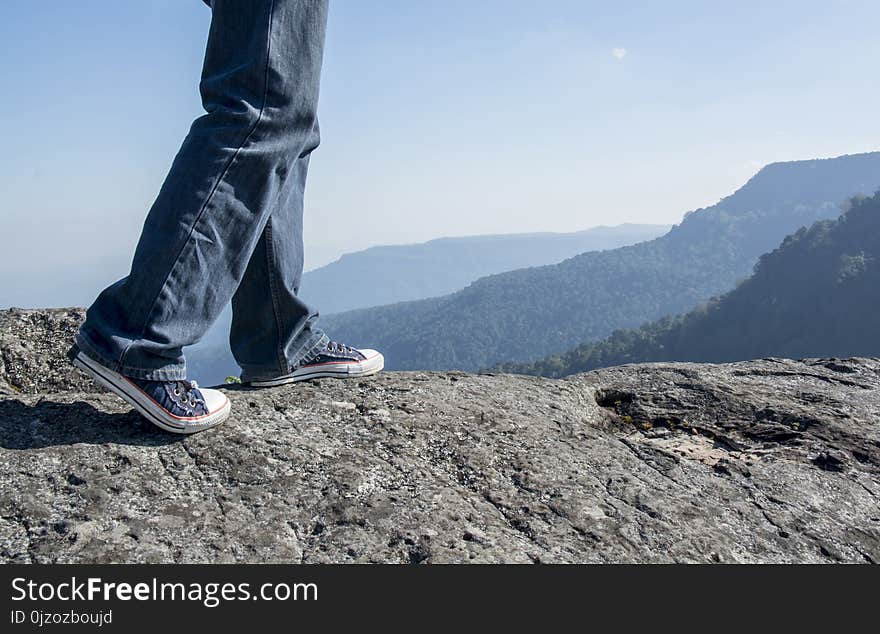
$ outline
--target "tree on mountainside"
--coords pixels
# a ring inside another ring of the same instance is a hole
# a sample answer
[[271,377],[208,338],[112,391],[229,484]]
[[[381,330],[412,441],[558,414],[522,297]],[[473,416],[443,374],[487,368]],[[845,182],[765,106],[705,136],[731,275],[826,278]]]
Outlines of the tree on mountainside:
[[852,197],[844,207],[848,211],[835,221],[820,221],[787,237],[779,248],[760,257],[753,276],[732,291],[684,315],[665,318],[636,329],[617,331],[603,341],[584,344],[561,355],[550,356],[532,364],[501,364],[500,370],[549,376],[560,376],[607,366],[646,361],[730,361],[771,356],[799,357],[850,356],[880,356],[880,327],[877,316],[880,311],[880,191],[872,197]]

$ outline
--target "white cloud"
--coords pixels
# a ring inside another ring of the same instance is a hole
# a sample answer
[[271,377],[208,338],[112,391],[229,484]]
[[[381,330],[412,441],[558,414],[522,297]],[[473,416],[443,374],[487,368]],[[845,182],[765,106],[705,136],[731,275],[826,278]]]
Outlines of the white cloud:
[[613,48],[611,52],[614,57],[619,60],[623,59],[627,54],[627,49],[620,47],[616,48]]

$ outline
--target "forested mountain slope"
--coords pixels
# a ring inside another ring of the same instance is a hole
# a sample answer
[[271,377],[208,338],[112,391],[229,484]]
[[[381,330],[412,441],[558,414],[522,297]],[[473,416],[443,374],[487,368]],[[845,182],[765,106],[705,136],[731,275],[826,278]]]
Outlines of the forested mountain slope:
[[754,275],[733,291],[681,317],[667,318],[635,330],[622,331],[599,343],[584,344],[561,356],[548,358],[533,364],[504,366],[508,371],[559,376],[606,366],[635,362],[668,360],[707,361],[731,361],[764,357],[825,357],[880,356],[880,193],[870,198],[858,201],[836,221],[822,221],[787,238],[779,248],[761,258]]
[[421,244],[378,246],[345,255],[335,262],[308,272],[304,275],[301,290],[304,299],[325,315],[355,309],[444,295],[460,290],[481,277],[516,269],[556,263],[583,252],[617,248],[656,238],[671,229],[668,225],[623,224],[615,226],[603,226],[572,233],[542,233],[474,236],[435,239]]
[[872,194],[880,185],[880,152],[827,159],[779,163],[766,166],[735,193],[713,206],[688,213],[682,222],[664,236],[648,242],[608,251],[585,253],[555,265],[523,269],[482,278],[461,291],[444,297],[348,312],[323,319],[322,325],[334,337],[352,344],[382,349],[389,369],[475,369],[509,361],[529,361],[568,350],[582,342],[601,339],[622,328],[631,328],[662,317],[682,313],[731,288],[750,274],[759,256],[777,247],[784,237],[819,220],[838,217],[842,203],[856,193]]

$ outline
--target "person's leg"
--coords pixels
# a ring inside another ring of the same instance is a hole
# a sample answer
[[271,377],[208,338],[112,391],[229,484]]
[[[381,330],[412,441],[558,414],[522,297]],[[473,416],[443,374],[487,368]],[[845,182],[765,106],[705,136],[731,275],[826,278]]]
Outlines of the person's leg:
[[[85,353],[107,367],[128,377],[160,381],[186,378],[182,348],[199,340],[243,280],[251,257],[269,227],[269,217],[297,187],[289,185],[301,170],[297,166],[314,141],[319,80],[328,0],[212,0],[213,15],[200,88],[206,114],[195,121],[146,220],[129,275],[103,291],[90,309],[76,341]],[[267,313],[262,329],[273,322],[273,313]]]
[[243,279],[233,298],[233,318],[230,333],[230,342],[234,357],[242,369],[241,381],[255,387],[268,387],[320,377],[357,378],[374,374],[384,368],[384,357],[377,350],[361,350],[333,342],[314,325],[318,314],[298,297],[303,268],[303,214],[304,192],[310,153],[319,143],[319,133],[316,125],[313,139],[294,166],[284,195],[270,217],[249,263]]
[[233,315],[230,333],[230,343],[233,355],[242,369],[242,381],[271,378],[286,374],[317,352],[329,339],[313,325],[319,315],[298,297],[303,268],[303,200],[310,152],[320,142],[316,125],[313,140],[293,166],[284,197],[267,222],[232,301]]

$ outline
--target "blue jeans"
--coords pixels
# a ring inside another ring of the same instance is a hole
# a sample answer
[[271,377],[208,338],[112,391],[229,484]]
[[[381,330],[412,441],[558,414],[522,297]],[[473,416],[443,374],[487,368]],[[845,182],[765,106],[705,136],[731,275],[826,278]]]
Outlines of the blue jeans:
[[242,368],[242,380],[267,379],[288,373],[328,340],[315,324],[318,314],[297,297],[303,268],[303,196],[310,153],[319,145],[319,129],[316,115],[328,0],[213,0],[211,25],[200,86],[205,113],[194,122],[145,221],[129,274],[103,291],[89,309],[75,340],[82,350],[97,361],[127,376],[152,380],[186,379],[183,348],[199,340],[231,299],[233,311],[230,342],[234,357]]

